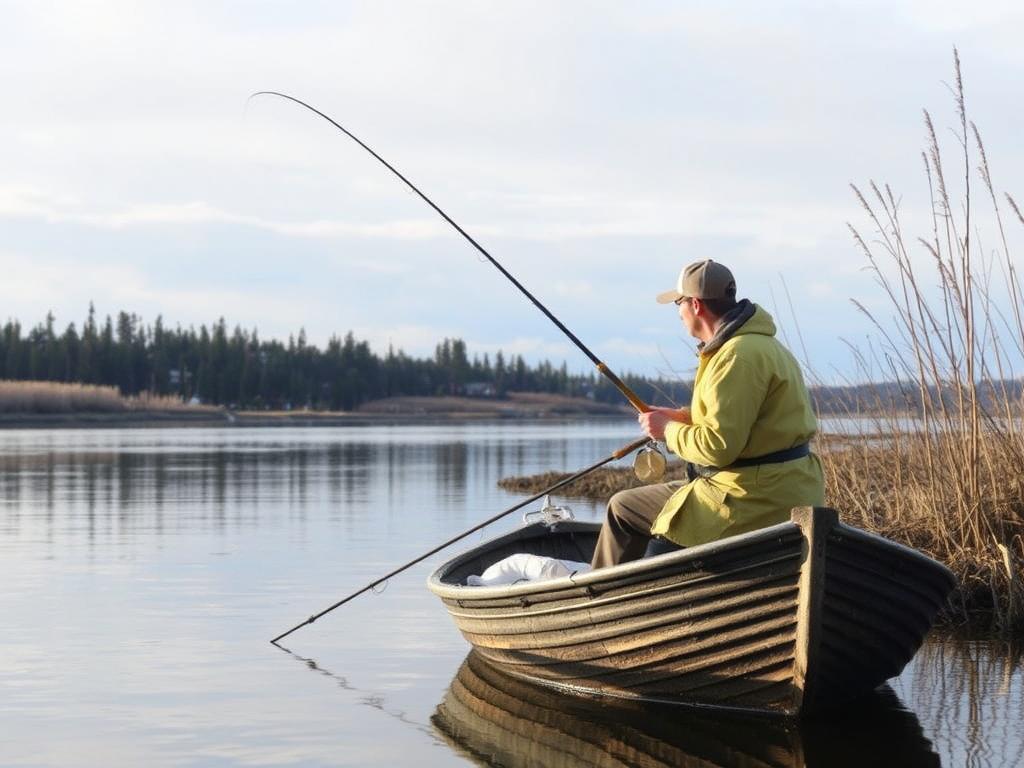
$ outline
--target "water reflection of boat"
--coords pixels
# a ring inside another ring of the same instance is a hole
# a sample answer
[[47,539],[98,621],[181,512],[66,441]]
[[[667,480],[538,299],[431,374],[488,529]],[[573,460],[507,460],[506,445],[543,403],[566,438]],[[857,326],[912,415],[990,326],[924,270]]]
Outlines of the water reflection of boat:
[[792,715],[836,706],[868,693],[900,672],[916,651],[955,581],[948,569],[915,551],[840,523],[831,509],[795,510],[792,522],[693,548],[570,577],[499,587],[465,587],[467,577],[516,552],[589,562],[600,526],[581,522],[537,523],[486,543],[446,563],[433,573],[427,585],[442,598],[458,627],[481,656],[510,675],[572,691],[616,697]]
[[941,764],[912,712],[905,710],[887,686],[829,722],[801,722],[756,718],[717,718],[678,707],[629,701],[592,700],[560,696],[556,691],[504,675],[471,651],[432,717],[433,726],[455,747],[483,765],[542,766],[549,768],[636,766],[641,768],[729,766],[739,768],[837,768],[892,765],[904,768],[936,768]]

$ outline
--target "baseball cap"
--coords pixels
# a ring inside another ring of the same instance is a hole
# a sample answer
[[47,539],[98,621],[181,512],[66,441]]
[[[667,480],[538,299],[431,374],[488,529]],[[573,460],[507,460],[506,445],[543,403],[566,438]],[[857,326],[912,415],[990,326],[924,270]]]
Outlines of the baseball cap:
[[684,297],[704,299],[717,299],[736,298],[736,283],[731,271],[723,265],[708,259],[687,265],[679,275],[675,289],[658,294],[657,302],[663,304],[676,301]]

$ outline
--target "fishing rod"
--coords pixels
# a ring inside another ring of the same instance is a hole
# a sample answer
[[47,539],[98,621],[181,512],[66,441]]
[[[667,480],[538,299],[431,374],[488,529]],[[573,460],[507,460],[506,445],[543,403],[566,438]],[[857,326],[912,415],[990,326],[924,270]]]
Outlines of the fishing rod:
[[539,309],[589,358],[600,372],[620,391],[637,411],[641,413],[651,411],[650,407],[641,400],[638,395],[617,376],[573,333],[485,249],[446,213],[398,170],[356,136],[329,116],[307,103],[295,97],[277,91],[260,91],[252,94],[249,98],[265,95],[274,96],[291,101],[309,110],[330,123],[358,144],[395,175],[432,208],[474,247],[497,269],[509,280]]
[[502,518],[584,476],[606,464],[619,459],[650,443],[652,438],[643,437],[617,450],[608,456],[584,469],[559,481],[542,491],[476,525],[384,575],[362,588],[350,594],[323,610],[271,640],[272,644],[277,645],[279,641],[301,628],[314,622],[319,618],[413,566],[454,543]]

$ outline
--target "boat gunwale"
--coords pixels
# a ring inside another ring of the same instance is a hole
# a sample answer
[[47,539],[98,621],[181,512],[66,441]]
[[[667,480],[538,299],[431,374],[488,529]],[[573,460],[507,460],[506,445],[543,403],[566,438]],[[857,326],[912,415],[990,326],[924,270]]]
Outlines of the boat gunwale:
[[[559,533],[598,533],[601,523],[581,521],[562,522],[549,526],[542,522],[527,525],[485,542],[450,559],[435,569],[427,579],[428,589],[440,598],[465,601],[490,600],[550,593],[592,587],[624,577],[642,576],[646,572],[666,571],[662,576],[670,576],[673,567],[680,568],[730,550],[804,533],[799,525],[791,520],[782,523],[676,551],[603,568],[556,578],[495,586],[474,586],[450,583],[444,580],[449,573],[471,561],[482,557],[492,550],[517,542]],[[944,575],[952,588],[956,581],[954,574],[945,565],[910,547],[840,522],[829,532],[829,536],[850,539],[910,560]]]
[[435,569],[427,579],[427,587],[440,598],[463,599],[496,599],[579,588],[655,571],[665,571],[664,576],[672,575],[672,566],[682,566],[743,546],[800,534],[799,526],[790,521],[712,542],[622,564],[556,578],[504,585],[474,586],[445,582],[444,578],[455,569],[500,547],[525,539],[538,539],[550,534],[567,533],[597,533],[602,525],[596,522],[573,521],[549,526],[542,522],[530,524],[483,543],[452,558]]

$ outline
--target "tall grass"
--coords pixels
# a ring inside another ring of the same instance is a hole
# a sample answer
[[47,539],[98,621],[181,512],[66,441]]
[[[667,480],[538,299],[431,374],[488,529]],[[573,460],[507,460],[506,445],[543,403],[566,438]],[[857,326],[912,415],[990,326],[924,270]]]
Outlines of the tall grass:
[[[930,113],[923,113],[928,145],[922,155],[930,206],[923,235],[914,237],[901,219],[901,200],[886,184],[852,188],[870,223],[870,235],[849,227],[887,301],[884,312],[855,302],[877,329],[878,341],[867,351],[855,350],[864,377],[899,382],[904,396],[896,402],[878,383],[870,409],[879,438],[830,448],[827,441],[820,446],[831,505],[843,510],[846,520],[923,550],[952,567],[961,580],[952,613],[965,621],[990,621],[998,630],[1024,630],[1024,586],[1020,570],[1024,559],[1024,406],[1016,369],[1024,356],[1021,283],[1008,246],[1002,199],[1022,225],[1024,218],[1012,197],[996,193],[980,131],[968,118],[959,57],[954,50],[955,82],[950,85],[956,113],[954,161],[944,160]],[[984,217],[995,232],[996,250],[983,249],[979,219]],[[954,194],[949,181],[949,164],[955,165],[959,187]],[[976,211],[975,194],[983,192],[984,211]],[[913,414],[913,428],[907,428],[907,413]]]
[[174,397],[154,395],[143,393],[135,397],[123,397],[116,387],[71,383],[39,381],[18,381],[0,380],[0,413],[11,414],[67,414],[84,412],[101,413],[113,413],[133,411],[195,411],[201,409],[212,411],[219,410],[208,406],[191,406]]

